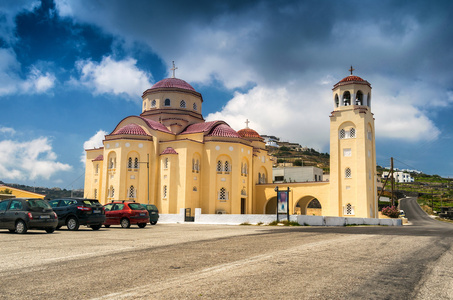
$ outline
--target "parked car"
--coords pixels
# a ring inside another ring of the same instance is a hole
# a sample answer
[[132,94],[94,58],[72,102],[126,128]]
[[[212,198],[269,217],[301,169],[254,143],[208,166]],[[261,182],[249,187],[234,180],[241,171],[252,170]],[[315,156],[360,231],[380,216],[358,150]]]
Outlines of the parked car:
[[151,225],[156,225],[159,218],[159,213],[158,209],[155,205],[149,204],[142,204],[148,212],[149,214],[149,220]]
[[7,229],[11,232],[22,234],[26,233],[30,229],[44,230],[48,233],[53,233],[57,226],[58,222],[56,214],[45,200],[29,198],[15,198],[11,199],[0,201],[0,229]]
[[74,231],[79,229],[80,224],[88,226],[94,230],[97,230],[101,228],[106,219],[105,212],[103,205],[99,203],[99,201],[94,199],[74,198],[63,198],[59,199],[50,200],[49,204],[58,216],[58,223],[57,230],[63,226],[67,226],[68,230]]
[[120,225],[124,228],[129,228],[131,224],[135,224],[142,228],[146,227],[147,223],[149,220],[149,214],[147,210],[139,203],[128,201],[113,201],[104,206],[105,210],[106,220],[104,224],[106,228],[110,227],[112,225]]

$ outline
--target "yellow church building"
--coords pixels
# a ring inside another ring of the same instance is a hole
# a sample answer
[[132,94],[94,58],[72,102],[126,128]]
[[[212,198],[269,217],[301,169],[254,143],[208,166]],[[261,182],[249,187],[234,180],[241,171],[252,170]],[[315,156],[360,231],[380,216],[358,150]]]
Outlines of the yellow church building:
[[[103,204],[112,200],[134,200],[138,202],[155,204],[163,214],[178,214],[182,208],[191,209],[192,215],[196,208],[201,208],[203,214],[275,214],[277,201],[275,190],[276,185],[271,182],[274,158],[268,154],[263,138],[246,124],[246,128],[236,131],[223,121],[205,122],[202,115],[203,97],[189,83],[174,77],[174,67],[172,77],[161,80],[143,93],[142,113],[138,116],[130,116],[123,119],[103,141],[103,147],[86,150],[85,197],[99,199]],[[310,202],[317,200],[324,216],[347,216],[369,218],[377,218],[376,157],[375,152],[374,119],[371,110],[371,84],[359,77],[354,75],[350,75],[338,82],[333,89],[333,110],[330,116],[330,182],[291,183],[279,184],[281,189],[290,189],[288,200],[289,213],[294,215],[296,211],[306,215]]]
[[110,134],[105,136],[102,148],[87,150],[85,185],[85,197],[99,199],[103,204],[112,200],[134,200],[138,202],[155,204],[163,214],[178,213],[181,208],[190,208],[193,213],[199,207],[205,213],[249,214],[257,211],[254,189],[257,184],[268,183],[272,173],[273,158],[267,152],[264,141],[256,131],[247,127],[237,132],[226,123],[222,121],[205,122],[202,115],[203,97],[192,86],[183,80],[173,77],[159,81],[143,93],[142,113],[138,116],[129,116],[122,120]]

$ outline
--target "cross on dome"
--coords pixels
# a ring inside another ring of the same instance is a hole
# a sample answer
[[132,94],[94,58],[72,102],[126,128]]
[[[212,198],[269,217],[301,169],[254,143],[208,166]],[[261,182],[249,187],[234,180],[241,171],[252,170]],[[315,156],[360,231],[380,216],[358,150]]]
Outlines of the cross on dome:
[[172,78],[175,78],[175,70],[179,68],[175,67],[174,61],[172,61],[172,68],[169,69],[173,72],[172,74]]
[[351,64],[351,68],[348,70],[352,73],[350,74],[353,75],[353,71],[355,70],[352,66]]
[[246,128],[249,128],[248,124],[250,123],[250,122],[247,118],[245,122],[246,124]]

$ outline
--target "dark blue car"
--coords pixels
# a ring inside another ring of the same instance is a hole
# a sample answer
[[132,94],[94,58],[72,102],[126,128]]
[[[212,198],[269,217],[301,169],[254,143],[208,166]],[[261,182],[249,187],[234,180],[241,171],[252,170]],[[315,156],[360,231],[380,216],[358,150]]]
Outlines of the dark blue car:
[[49,204],[58,216],[58,225],[57,230],[63,226],[67,226],[68,230],[74,231],[79,229],[79,225],[85,225],[94,230],[99,230],[106,219],[104,206],[98,202],[100,201],[94,199],[74,198],[62,198],[60,199],[49,200]]

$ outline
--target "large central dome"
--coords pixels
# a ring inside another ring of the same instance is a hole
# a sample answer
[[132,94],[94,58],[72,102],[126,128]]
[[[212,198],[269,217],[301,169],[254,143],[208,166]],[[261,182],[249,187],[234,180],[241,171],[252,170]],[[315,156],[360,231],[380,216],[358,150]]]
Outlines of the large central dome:
[[189,84],[185,81],[181,79],[175,78],[167,78],[158,82],[151,87],[151,89],[164,88],[179,88],[194,91],[196,90]]

